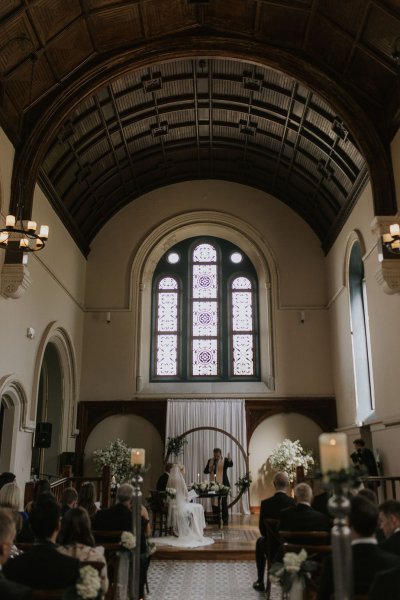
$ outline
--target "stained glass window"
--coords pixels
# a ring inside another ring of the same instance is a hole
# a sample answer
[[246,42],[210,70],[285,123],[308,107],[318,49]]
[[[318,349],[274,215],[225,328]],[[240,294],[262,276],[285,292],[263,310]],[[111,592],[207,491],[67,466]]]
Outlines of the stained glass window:
[[176,376],[178,372],[178,284],[177,280],[172,277],[163,277],[158,284],[157,302],[156,351],[156,376]]
[[232,282],[232,291],[231,289],[232,304],[231,308],[232,314],[232,344],[233,366],[233,374],[237,376],[250,376],[254,374],[254,353],[253,349],[254,341],[253,331],[254,327],[253,322],[253,298],[251,281],[245,277],[237,277]]
[[[227,241],[215,238],[198,238],[183,241],[168,250],[157,266],[154,276],[153,313],[152,376],[153,380],[207,380],[218,381],[259,379],[258,368],[257,293],[257,278],[255,270],[251,262],[241,249]],[[171,261],[171,256],[179,257],[175,262]]]

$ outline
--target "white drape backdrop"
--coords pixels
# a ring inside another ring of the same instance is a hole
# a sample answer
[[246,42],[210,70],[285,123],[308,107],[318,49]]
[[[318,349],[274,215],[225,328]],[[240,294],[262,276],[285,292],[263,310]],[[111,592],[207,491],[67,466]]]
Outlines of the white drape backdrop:
[[[176,437],[193,428],[200,427],[217,427],[233,435],[240,443],[247,454],[247,435],[245,413],[245,400],[182,400],[168,400],[167,409],[166,437]],[[236,481],[247,472],[244,458],[236,443],[224,433],[211,430],[201,430],[187,435],[188,444],[184,448],[183,454],[178,460],[184,464],[186,473],[185,478],[187,483],[197,481],[199,475],[200,481],[208,481],[209,476],[203,474],[207,461],[212,455],[213,448],[218,447],[222,449],[222,454],[225,458],[229,452],[233,462],[233,467],[228,469],[228,475],[231,486],[231,494],[228,503],[237,495]],[[239,502],[234,505],[231,512],[249,514],[249,502],[248,493],[244,493]]]

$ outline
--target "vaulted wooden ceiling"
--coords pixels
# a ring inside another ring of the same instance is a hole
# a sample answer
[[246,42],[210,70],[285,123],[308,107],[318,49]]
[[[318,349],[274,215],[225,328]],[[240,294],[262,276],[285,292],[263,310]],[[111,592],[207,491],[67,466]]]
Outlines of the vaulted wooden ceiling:
[[116,0],[3,0],[0,4],[0,121],[17,148],[13,202],[18,202],[18,179],[25,182],[25,211],[29,212],[34,181],[38,178],[84,253],[101,226],[123,206],[148,190],[178,181],[200,178],[221,178],[245,183],[271,192],[298,212],[310,224],[327,250],[337,235],[369,173],[372,179],[376,213],[390,214],[396,211],[390,161],[389,144],[399,124],[400,3],[394,0]]

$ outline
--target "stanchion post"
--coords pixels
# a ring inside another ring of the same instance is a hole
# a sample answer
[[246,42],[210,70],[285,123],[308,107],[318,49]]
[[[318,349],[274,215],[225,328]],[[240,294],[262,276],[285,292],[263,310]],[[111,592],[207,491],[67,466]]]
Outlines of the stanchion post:
[[328,509],[330,513],[334,518],[334,522],[331,534],[334,582],[335,600],[353,600],[353,578],[351,538],[351,532],[347,522],[347,517],[350,511],[350,502],[343,488],[338,488],[328,502]]
[[132,532],[136,539],[136,544],[132,556],[132,600],[139,600],[139,587],[141,558],[141,515],[142,493],[140,488],[140,484],[143,480],[139,472],[139,467],[134,472],[132,479],[132,484],[134,489],[133,493],[132,514]]

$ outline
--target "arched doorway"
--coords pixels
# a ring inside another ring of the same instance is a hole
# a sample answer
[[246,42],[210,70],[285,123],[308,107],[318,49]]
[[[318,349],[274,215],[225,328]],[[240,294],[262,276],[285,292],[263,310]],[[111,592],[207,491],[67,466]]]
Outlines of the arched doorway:
[[56,346],[52,343],[48,343],[44,353],[40,372],[36,414],[36,423],[51,423],[51,435],[49,435],[49,447],[36,447],[36,440],[32,455],[31,470],[38,476],[56,477],[59,472],[59,456],[62,450],[62,435],[64,419],[63,380],[60,359]]

